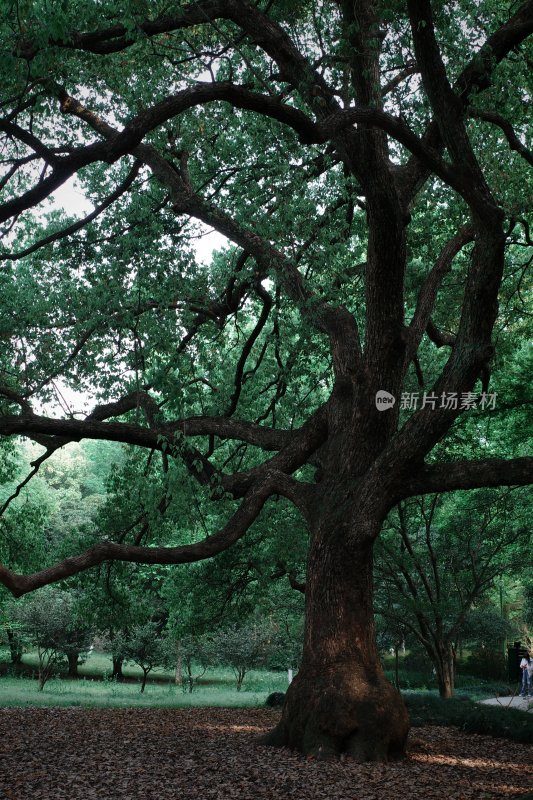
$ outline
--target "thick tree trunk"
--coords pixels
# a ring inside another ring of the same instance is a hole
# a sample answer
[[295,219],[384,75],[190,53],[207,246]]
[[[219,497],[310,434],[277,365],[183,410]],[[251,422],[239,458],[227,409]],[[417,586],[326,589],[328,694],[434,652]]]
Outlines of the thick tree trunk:
[[263,740],[269,744],[288,747],[318,758],[334,758],[344,752],[359,761],[384,761],[402,756],[409,727],[407,711],[400,695],[385,678],[375,643],[372,597],[372,540],[369,536],[368,524],[361,524],[360,535],[341,523],[333,533],[324,529],[323,519],[314,534],[309,557],[306,588],[306,625],[304,650],[301,668],[288,690],[280,724]]

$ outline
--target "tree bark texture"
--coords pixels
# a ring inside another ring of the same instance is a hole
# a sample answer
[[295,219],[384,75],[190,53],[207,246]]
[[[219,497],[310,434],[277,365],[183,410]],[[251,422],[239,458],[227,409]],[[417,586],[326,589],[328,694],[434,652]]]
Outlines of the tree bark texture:
[[[307,571],[305,643],[301,668],[289,688],[280,723],[265,739],[267,743],[292,748],[321,759],[333,758],[344,753],[360,761],[384,761],[402,756],[409,727],[407,712],[400,694],[385,678],[376,645],[372,601],[372,540],[368,535],[368,520],[353,521],[347,538],[332,514],[324,514],[313,534]],[[359,527],[362,533],[362,542],[357,535]]]
[[455,686],[455,659],[452,646],[447,642],[439,643],[434,661],[436,668],[439,691],[440,697],[447,699],[453,697]]

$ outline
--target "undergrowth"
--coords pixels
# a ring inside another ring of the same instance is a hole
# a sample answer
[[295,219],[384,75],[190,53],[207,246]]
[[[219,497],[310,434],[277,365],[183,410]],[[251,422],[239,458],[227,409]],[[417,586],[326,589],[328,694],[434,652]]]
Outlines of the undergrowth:
[[410,717],[411,724],[416,727],[427,725],[454,726],[468,733],[476,733],[509,739],[523,743],[533,743],[533,714],[499,705],[495,706],[483,705],[463,697],[444,700],[428,693],[411,693],[404,696]]

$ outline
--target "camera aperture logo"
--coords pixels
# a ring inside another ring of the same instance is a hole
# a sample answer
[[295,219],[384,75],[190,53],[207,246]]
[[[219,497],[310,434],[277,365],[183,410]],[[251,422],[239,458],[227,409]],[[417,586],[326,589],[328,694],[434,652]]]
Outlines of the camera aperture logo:
[[391,409],[395,405],[396,399],[393,395],[388,392],[384,390],[378,390],[375,396],[375,404],[378,411],[385,411]]

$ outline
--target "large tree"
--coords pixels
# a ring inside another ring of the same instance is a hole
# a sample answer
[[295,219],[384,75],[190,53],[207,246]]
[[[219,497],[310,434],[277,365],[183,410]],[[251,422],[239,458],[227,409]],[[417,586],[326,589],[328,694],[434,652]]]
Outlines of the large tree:
[[[519,451],[490,453],[485,438],[469,447],[475,458],[447,460],[439,443],[454,431],[488,385],[496,341],[519,334],[527,319],[520,311],[529,234],[527,178],[533,158],[525,140],[533,3],[346,0],[298,3],[209,0],[186,2],[116,0],[15,3],[1,1],[2,159],[0,222],[4,224],[1,280],[1,436],[27,435],[47,447],[45,458],[66,442],[86,438],[120,441],[158,454],[169,478],[157,508],[163,514],[183,490],[174,465],[179,459],[211,497],[217,510],[202,520],[197,539],[174,547],[142,542],[156,513],[146,508],[114,538],[27,576],[0,566],[0,580],[17,596],[109,560],[175,564],[210,558],[244,537],[267,503],[281,497],[299,510],[309,530],[305,640],[302,664],[270,742],[325,757],[345,752],[361,760],[381,760],[402,754],[409,722],[400,696],[384,678],[373,637],[372,546],[391,507],[413,495],[532,481],[532,462]],[[35,401],[47,396],[59,379],[93,393],[91,413],[53,416],[40,412]],[[83,220],[50,207],[46,199],[74,175],[95,207]],[[193,246],[208,226],[229,240],[207,269]],[[416,410],[399,398],[426,385]],[[506,299],[498,319],[498,292]]]

